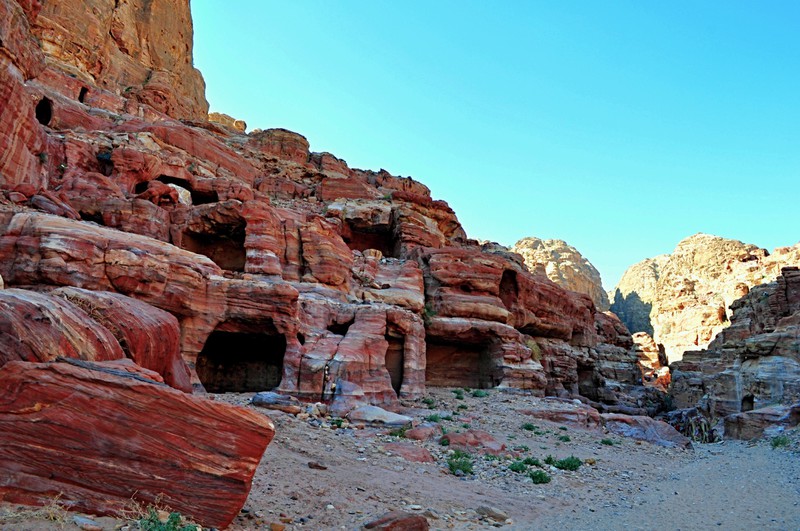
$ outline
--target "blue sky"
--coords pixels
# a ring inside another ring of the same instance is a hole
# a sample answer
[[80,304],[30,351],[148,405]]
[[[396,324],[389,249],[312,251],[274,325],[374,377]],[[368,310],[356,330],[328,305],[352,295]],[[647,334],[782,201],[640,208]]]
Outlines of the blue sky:
[[800,241],[800,2],[478,1],[193,0],[195,64],[204,74],[211,109],[246,120],[249,128],[283,127],[306,135],[313,151],[330,151],[354,167],[385,170],[421,181],[454,208],[470,237],[510,244],[525,236],[563,239],[578,248],[600,271],[606,288],[612,288],[629,264],[672,250],[680,240],[699,231],[742,240],[771,249]]

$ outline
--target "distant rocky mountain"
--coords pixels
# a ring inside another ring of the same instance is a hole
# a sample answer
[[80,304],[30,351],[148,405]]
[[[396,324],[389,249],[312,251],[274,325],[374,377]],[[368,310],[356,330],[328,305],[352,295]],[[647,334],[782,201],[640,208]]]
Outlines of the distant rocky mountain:
[[612,295],[611,311],[617,314],[631,332],[646,332],[652,335],[657,344],[662,345],[670,362],[681,359],[684,351],[704,349],[714,337],[729,324],[729,306],[747,293],[751,287],[775,280],[782,267],[800,264],[800,244],[776,249],[771,253],[754,245],[716,236],[699,233],[681,241],[672,253],[645,260],[632,266],[626,271]]
[[525,263],[531,272],[545,275],[557,284],[567,289],[588,295],[594,303],[598,310],[605,311],[609,309],[609,299],[602,286],[602,282],[599,271],[574,247],[562,240],[556,239],[549,239],[545,240],[534,237],[527,237],[518,241],[511,250],[523,256]]

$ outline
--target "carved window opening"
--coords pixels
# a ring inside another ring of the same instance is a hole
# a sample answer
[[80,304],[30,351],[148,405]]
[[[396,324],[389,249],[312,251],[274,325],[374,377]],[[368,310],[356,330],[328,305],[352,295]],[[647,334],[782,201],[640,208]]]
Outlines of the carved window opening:
[[82,87],[79,92],[78,101],[81,103],[85,103],[85,99],[89,92],[88,88],[84,87]]
[[335,322],[327,326],[327,330],[334,334],[342,336],[346,335],[350,327],[354,322],[354,318],[348,321],[343,323],[339,323]]
[[741,407],[741,412],[751,411],[754,409],[755,401],[755,397],[752,395],[747,395],[742,398]]
[[208,257],[221,268],[230,271],[239,272],[244,271],[246,260],[245,240],[246,236],[246,222],[243,218],[237,223],[222,226],[212,233],[196,233],[189,231],[183,232],[181,246],[185,249]]
[[518,296],[518,289],[517,276],[516,272],[509,270],[505,270],[502,275],[499,288],[499,296],[503,304],[507,310],[511,311],[516,303]]
[[392,387],[397,395],[399,396],[404,377],[404,367],[405,359],[404,350],[405,336],[390,330],[385,336],[388,345],[385,358],[385,365],[390,377]]
[[427,340],[426,345],[426,385],[434,387],[467,387],[481,389],[486,389],[495,387],[501,382],[487,344],[466,344],[436,340]]
[[48,126],[51,122],[53,113],[52,102],[49,98],[43,97],[36,106],[35,111],[35,115],[38,122],[44,126]]
[[347,246],[352,250],[357,250],[362,252],[368,249],[374,249],[380,251],[384,257],[399,258],[399,244],[390,227],[383,225],[371,227],[357,227],[350,223],[346,223],[344,228],[342,237]]
[[248,333],[213,331],[197,359],[196,369],[199,379],[208,392],[216,393],[231,392],[257,392],[275,389],[280,385],[283,371],[283,364],[286,347],[286,339],[282,334]]

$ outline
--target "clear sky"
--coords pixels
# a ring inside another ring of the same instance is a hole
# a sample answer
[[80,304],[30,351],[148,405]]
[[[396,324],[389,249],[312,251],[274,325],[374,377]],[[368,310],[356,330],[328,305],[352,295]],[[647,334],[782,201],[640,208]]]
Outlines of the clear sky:
[[329,151],[356,167],[411,176],[429,186],[434,197],[448,201],[471,237],[511,244],[525,236],[565,239],[599,268],[606,288],[612,288],[629,264],[672,250],[680,240],[699,231],[734,238],[768,248],[798,243],[800,231],[800,1],[596,1],[294,0],[192,0],[195,32],[195,64],[204,74],[211,109],[245,120],[250,128],[284,127],[307,136],[313,151]]

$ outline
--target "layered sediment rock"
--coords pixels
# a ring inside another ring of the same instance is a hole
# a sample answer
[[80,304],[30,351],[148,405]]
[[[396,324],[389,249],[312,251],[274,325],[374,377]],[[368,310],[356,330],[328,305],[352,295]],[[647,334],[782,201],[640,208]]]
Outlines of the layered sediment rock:
[[[786,267],[776,281],[753,288],[748,294],[732,305],[731,325],[720,333],[710,344],[708,350],[687,352],[682,361],[672,364],[673,380],[671,391],[675,405],[680,408],[697,407],[715,419],[777,405],[789,406],[800,403],[800,309],[800,268]],[[748,420],[746,415],[732,423],[734,432],[752,434],[740,426]]]
[[14,361],[0,367],[0,388],[4,389],[0,409],[0,500],[31,505],[46,504],[55,496],[68,508],[100,514],[120,514],[133,501],[145,504],[163,504],[207,526],[223,528],[240,512],[249,491],[252,477],[266,447],[275,433],[270,420],[255,412],[189,395],[149,379],[154,373],[141,369],[132,374],[114,363],[75,362],[42,364]]
[[600,311],[605,311],[609,309],[609,298],[603,287],[599,271],[574,247],[562,240],[552,239],[543,240],[535,237],[529,237],[519,240],[510,250],[521,255],[530,271],[539,274],[544,274],[551,280],[565,289],[588,295]]
[[672,254],[645,261],[630,268],[615,290],[611,309],[619,316],[632,332],[648,332],[664,350],[670,362],[680,360],[685,351],[705,348],[713,338],[729,324],[729,307],[752,287],[775,279],[783,266],[800,264],[800,245],[778,248],[771,253],[755,246],[737,241],[704,234],[697,234],[680,242]]

